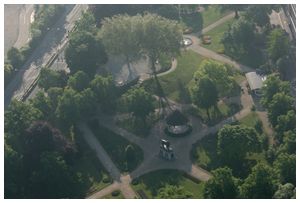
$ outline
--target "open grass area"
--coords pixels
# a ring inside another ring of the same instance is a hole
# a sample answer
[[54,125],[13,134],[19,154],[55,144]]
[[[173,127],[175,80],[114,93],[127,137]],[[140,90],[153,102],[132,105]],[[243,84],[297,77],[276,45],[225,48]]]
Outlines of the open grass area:
[[221,101],[219,102],[218,103],[217,108],[210,108],[209,111],[210,116],[211,120],[209,121],[207,114],[206,109],[202,109],[195,106],[194,106],[187,112],[189,113],[200,118],[203,122],[209,125],[214,125],[218,123],[225,118],[233,115],[238,112],[241,108],[238,104],[234,103],[232,103],[226,104],[225,102]]
[[[116,191],[112,192],[112,193],[107,195],[100,199],[124,199],[124,197],[120,190],[116,190]],[[114,192],[117,194],[115,195],[113,195]]]
[[134,189],[137,193],[142,190],[145,195],[149,198],[158,198],[158,193],[159,189],[164,187],[167,184],[172,185],[181,186],[187,191],[191,193],[192,193],[192,198],[203,198],[204,184],[203,182],[199,182],[197,183],[185,176],[183,172],[176,170],[170,170],[164,169],[166,170],[160,170],[152,172],[151,172],[140,177],[136,180],[134,180],[138,183],[132,185]]
[[218,20],[223,17],[229,13],[228,11],[221,12],[218,5],[210,5],[200,14],[202,14],[203,22],[203,28],[204,28]]
[[90,195],[91,194],[96,191],[100,190],[105,187],[111,184],[111,179],[109,175],[99,160],[96,156],[95,152],[91,150],[85,141],[80,135],[78,130],[75,131],[76,135],[77,145],[79,153],[78,159],[76,159],[74,165],[74,169],[76,172],[80,172],[83,176],[83,180],[85,180],[86,184],[86,196]]
[[[94,120],[88,123],[91,129],[106,151],[110,157],[119,169],[123,172],[130,172],[132,171],[142,162],[143,158],[143,150],[133,143],[130,142],[126,139],[116,134],[108,129],[101,126],[99,124],[98,120]],[[127,161],[126,156],[125,150],[128,145],[132,144],[134,151],[134,159],[131,161]]]
[[[180,102],[185,103],[189,103],[190,101],[188,90],[188,83],[192,80],[194,72],[198,69],[201,62],[204,58],[198,54],[189,50],[181,52],[181,56],[177,58],[178,63],[177,67],[174,71],[169,74],[162,76],[158,78],[163,90],[165,95],[171,99]],[[142,84],[145,86],[146,90],[156,95],[156,82],[152,79],[146,81]]]
[[209,171],[218,168],[221,164],[220,159],[217,153],[217,134],[209,134],[194,145],[191,151],[191,157],[194,163],[198,166]]
[[200,44],[204,47],[219,53],[224,53],[224,46],[221,42],[221,38],[222,39],[224,33],[228,30],[228,26],[232,24],[233,23],[235,19],[233,19],[235,18],[231,19],[226,22],[225,23],[218,26],[206,33],[205,34],[205,35],[209,35],[211,38],[211,44],[206,45],[202,44]]
[[259,121],[259,118],[257,114],[255,113],[257,112],[252,112],[250,113],[246,116],[240,120],[240,123],[249,127],[255,127],[255,125],[257,121],[258,119]]

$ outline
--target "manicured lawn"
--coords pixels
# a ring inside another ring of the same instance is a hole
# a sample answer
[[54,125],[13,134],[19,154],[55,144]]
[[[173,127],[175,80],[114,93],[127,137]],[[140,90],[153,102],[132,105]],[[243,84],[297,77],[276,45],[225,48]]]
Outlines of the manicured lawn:
[[209,125],[214,125],[227,117],[231,116],[238,112],[240,109],[239,105],[234,103],[227,104],[222,101],[220,101],[217,106],[218,107],[217,109],[213,108],[212,107],[209,111],[211,120],[209,122],[206,110],[207,109],[196,108],[198,107],[194,106],[189,110],[188,111],[189,113],[202,119],[203,122],[208,124]]
[[112,193],[107,195],[100,199],[124,199],[124,197],[120,190],[116,190],[120,193],[116,196],[113,196]]
[[259,118],[257,114],[255,113],[257,112],[252,112],[250,113],[246,116],[240,120],[240,123],[249,127],[255,127],[255,125],[257,121],[258,119],[259,121]]
[[186,177],[185,177],[183,172],[175,170],[169,170],[165,169],[167,170],[160,170],[148,173],[138,178],[137,181],[138,184],[134,185],[132,185],[137,194],[139,190],[141,190],[146,194],[147,198],[157,198],[159,189],[164,187],[167,184],[179,186],[182,186],[185,190],[190,192],[194,196],[191,198],[203,198],[204,184],[203,182],[197,183]]
[[205,35],[209,35],[211,38],[211,44],[207,45],[202,44],[203,47],[213,50],[213,51],[221,53],[224,52],[224,47],[222,43],[221,44],[221,40],[223,36],[224,32],[225,32],[228,30],[228,26],[232,24],[233,23],[235,19],[234,18],[229,20],[223,24],[222,24],[206,33],[205,34]]
[[78,154],[78,159],[75,160],[74,166],[74,170],[81,173],[86,184],[86,194],[87,196],[92,193],[101,189],[111,184],[111,179],[109,175],[97,157],[96,158],[95,152],[90,149],[86,142],[82,138],[79,133],[81,132],[77,131],[79,130],[75,131],[76,135],[77,144],[79,155]]
[[194,163],[200,167],[209,171],[218,168],[221,164],[220,159],[217,153],[217,134],[209,134],[194,145],[191,151],[191,157]]
[[[99,124],[98,120],[94,120],[88,123],[91,129],[106,151],[110,157],[114,162],[119,169],[123,172],[129,172],[133,171],[142,161],[143,159],[143,151],[138,146],[133,143],[130,142],[126,139],[116,134],[108,129],[101,126]],[[135,158],[132,162],[127,162],[126,157],[125,149],[130,144],[132,145],[134,149]]]
[[220,10],[218,5],[209,5],[207,9],[203,12],[202,11],[203,24],[203,28],[204,28],[218,20],[223,17],[229,13],[228,11],[222,12]]
[[[171,99],[177,101],[185,103],[189,103],[190,101],[188,90],[188,83],[192,80],[194,72],[198,69],[201,62],[204,58],[198,54],[189,50],[181,52],[181,56],[177,58],[178,63],[177,67],[174,71],[169,74],[162,76],[158,78],[163,90],[165,95]],[[148,91],[156,95],[156,84],[154,80],[148,80],[143,84]]]

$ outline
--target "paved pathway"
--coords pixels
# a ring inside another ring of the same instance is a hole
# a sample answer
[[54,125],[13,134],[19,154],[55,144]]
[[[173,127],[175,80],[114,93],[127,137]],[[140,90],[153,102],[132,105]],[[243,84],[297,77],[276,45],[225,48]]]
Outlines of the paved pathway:
[[227,15],[215,22],[209,25],[203,29],[202,28],[202,32],[200,33],[204,34],[208,32],[218,26],[225,23],[227,21],[233,18],[234,18],[235,15],[233,11],[232,13],[231,13]]
[[[239,99],[242,106],[242,110],[230,117],[211,127],[202,124],[198,118],[189,115],[189,119],[193,127],[193,130],[191,134],[183,138],[179,138],[167,137],[164,132],[165,123],[162,120],[157,122],[152,129],[149,135],[145,138],[138,137],[135,135],[117,126],[115,122],[117,116],[108,116],[102,115],[97,117],[100,124],[141,147],[144,153],[144,160],[137,169],[135,169],[131,174],[121,176],[119,171],[109,157],[91,131],[83,124],[80,126],[85,138],[91,147],[96,150],[97,155],[99,159],[104,165],[109,164],[105,167],[113,168],[113,170],[108,170],[114,179],[114,183],[106,188],[90,196],[89,198],[100,198],[108,194],[117,189],[121,190],[125,198],[135,198],[135,193],[130,185],[131,180],[149,172],[161,169],[174,169],[181,170],[202,181],[206,181],[212,176],[209,172],[193,164],[190,159],[190,152],[193,145],[207,135],[215,133],[226,124],[228,124],[236,120],[240,120],[251,112],[251,108],[253,104],[252,96],[248,94],[248,90],[244,92]],[[214,52],[199,46],[199,39],[192,35],[187,35],[195,42],[187,49],[191,49],[201,55],[210,58],[232,65],[243,72],[248,72],[252,70],[251,68],[236,62],[227,57]],[[163,160],[158,156],[160,139],[168,139],[171,143],[174,149],[176,159],[172,161],[167,161]],[[231,18],[231,14],[213,24],[208,28],[203,30],[206,32]],[[169,103],[175,108],[183,109],[184,108],[190,108],[191,105],[187,105],[179,104],[175,101],[169,100]],[[172,62],[172,68],[166,74],[174,70],[177,64],[177,60]],[[240,84],[245,91],[246,89],[246,81]],[[102,148],[99,150],[95,149],[97,148]],[[234,98],[236,101],[238,98]]]
[[187,49],[190,49],[207,58],[209,58],[225,63],[232,65],[235,68],[243,72],[249,72],[253,71],[253,69],[245,65],[239,63],[233,60],[227,56],[219,54],[213,51],[200,46],[200,39],[193,35],[184,35],[189,38],[193,41],[193,44],[187,47]]

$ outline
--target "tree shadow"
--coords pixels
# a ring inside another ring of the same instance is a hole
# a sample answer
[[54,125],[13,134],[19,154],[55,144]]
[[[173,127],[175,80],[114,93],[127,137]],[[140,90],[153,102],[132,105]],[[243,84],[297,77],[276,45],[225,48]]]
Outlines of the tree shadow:
[[178,78],[177,81],[177,85],[179,93],[179,98],[182,103],[191,103],[191,98],[188,90],[183,84],[181,80],[181,79]]

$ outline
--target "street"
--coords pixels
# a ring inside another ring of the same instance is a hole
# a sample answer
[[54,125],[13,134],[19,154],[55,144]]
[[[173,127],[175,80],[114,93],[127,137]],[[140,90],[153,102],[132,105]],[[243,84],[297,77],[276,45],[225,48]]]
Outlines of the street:
[[53,55],[58,52],[59,49],[64,48],[67,42],[67,38],[68,30],[72,29],[76,20],[80,18],[81,12],[87,9],[88,5],[66,5],[65,11],[60,18],[49,31],[39,45],[34,51],[27,61],[15,76],[13,80],[9,83],[5,90],[4,97],[4,104],[5,110],[10,102],[12,98],[20,100],[23,96],[25,92],[29,89],[36,80],[39,74],[41,67],[46,65]]

